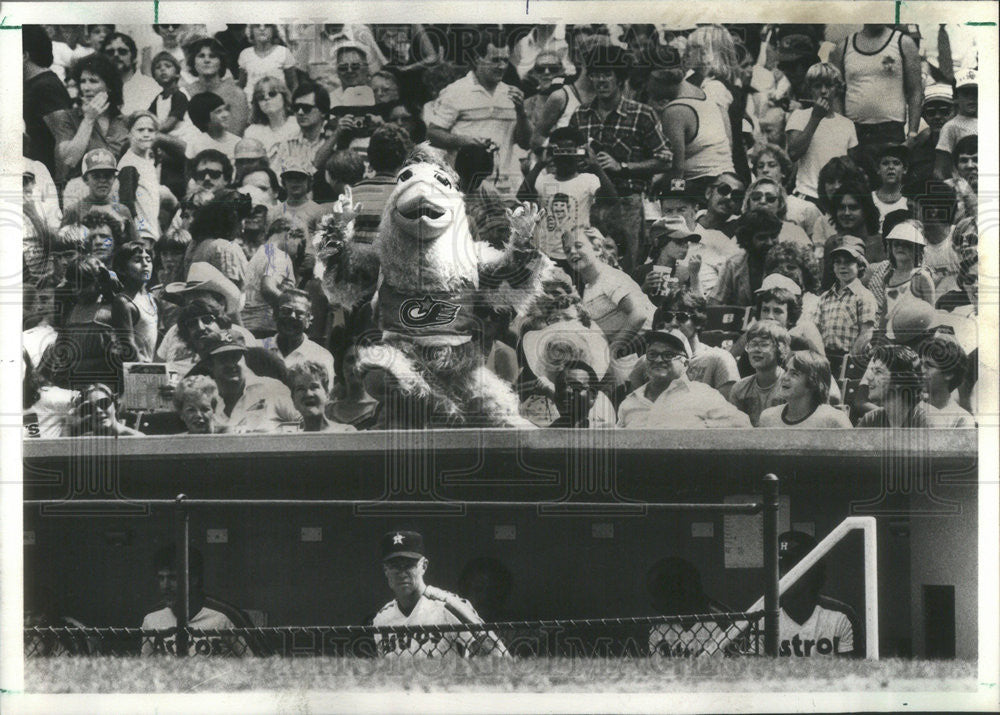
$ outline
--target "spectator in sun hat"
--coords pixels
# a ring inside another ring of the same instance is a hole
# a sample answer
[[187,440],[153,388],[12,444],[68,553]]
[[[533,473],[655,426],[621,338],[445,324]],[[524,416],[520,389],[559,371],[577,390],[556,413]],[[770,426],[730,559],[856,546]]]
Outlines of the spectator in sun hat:
[[923,256],[926,243],[919,223],[907,218],[887,231],[885,241],[888,260],[872,267],[868,287],[877,300],[880,319],[880,327],[887,330],[887,337],[893,339],[892,320],[898,307],[909,300],[922,300],[932,307],[935,303],[935,293],[933,277],[923,265]]
[[654,328],[644,334],[646,346],[645,356],[648,381],[629,394],[621,404],[618,411],[618,427],[637,429],[687,429],[751,427],[749,418],[726,400],[721,393],[706,384],[690,380],[687,376],[688,365],[692,355],[691,348],[685,333],[669,324],[661,319],[660,323],[654,320]]

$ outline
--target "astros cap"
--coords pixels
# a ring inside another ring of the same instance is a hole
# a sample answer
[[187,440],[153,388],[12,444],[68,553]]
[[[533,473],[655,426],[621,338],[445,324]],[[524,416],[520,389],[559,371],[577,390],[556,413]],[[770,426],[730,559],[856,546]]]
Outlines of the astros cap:
[[781,570],[786,571],[796,564],[817,545],[816,539],[807,533],[798,531],[785,531],[778,537],[778,548],[779,566]]
[[100,170],[117,170],[117,163],[114,156],[109,150],[102,148],[96,148],[86,153],[83,158],[82,165],[82,174],[85,175],[91,171]]
[[382,538],[380,543],[381,559],[384,562],[392,558],[399,557],[413,558],[418,559],[424,557],[424,547],[422,534],[414,531],[399,530],[387,533]]

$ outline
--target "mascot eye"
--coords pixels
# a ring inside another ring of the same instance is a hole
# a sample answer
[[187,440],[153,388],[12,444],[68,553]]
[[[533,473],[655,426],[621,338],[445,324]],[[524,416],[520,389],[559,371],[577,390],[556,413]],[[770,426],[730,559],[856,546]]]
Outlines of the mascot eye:
[[405,170],[399,174],[398,179],[399,182],[403,182],[407,181],[412,178],[413,174],[411,170]]
[[441,174],[435,174],[436,180],[443,185],[448,188],[452,188],[453,187],[452,183],[445,175]]

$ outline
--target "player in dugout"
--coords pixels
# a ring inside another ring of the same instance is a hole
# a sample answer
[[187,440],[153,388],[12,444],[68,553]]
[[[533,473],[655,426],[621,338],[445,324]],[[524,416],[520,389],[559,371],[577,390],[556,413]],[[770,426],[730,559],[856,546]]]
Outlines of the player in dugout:
[[[464,624],[480,624],[484,622],[469,601],[456,595],[425,583],[424,578],[429,562],[425,555],[423,536],[418,532],[401,530],[385,533],[380,542],[383,570],[395,598],[383,606],[373,618],[373,626],[452,626]],[[474,655],[508,656],[508,651],[496,633],[483,631],[445,631],[447,632],[379,633],[374,636],[377,653],[381,656],[417,656],[434,657],[450,654],[466,657]]]
[[[864,636],[858,616],[850,606],[820,593],[825,581],[825,567],[820,561],[781,595],[779,619],[779,657],[864,656]],[[782,578],[818,544],[813,536],[799,531],[786,531],[779,536],[779,571]]]

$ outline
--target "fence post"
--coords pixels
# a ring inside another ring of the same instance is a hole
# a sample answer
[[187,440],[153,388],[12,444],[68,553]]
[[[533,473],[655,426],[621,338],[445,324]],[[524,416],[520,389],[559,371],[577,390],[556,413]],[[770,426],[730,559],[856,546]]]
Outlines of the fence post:
[[771,657],[778,656],[779,592],[778,542],[779,486],[777,475],[768,474],[763,477],[762,491],[763,497],[763,559],[765,578],[764,601],[764,638],[765,654]]
[[177,561],[178,592],[177,615],[176,656],[185,657],[188,652],[189,636],[188,632],[190,583],[189,578],[189,523],[188,512],[184,502],[187,497],[183,494],[179,494],[175,499],[176,515],[176,527],[175,550]]

